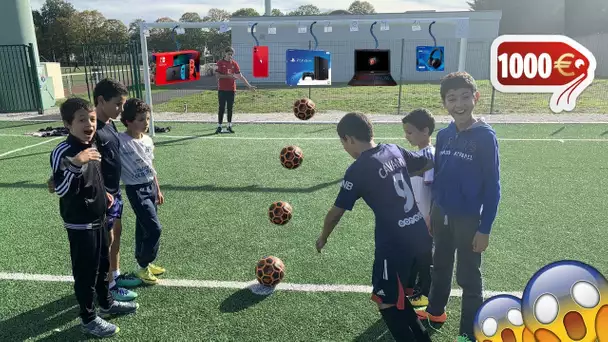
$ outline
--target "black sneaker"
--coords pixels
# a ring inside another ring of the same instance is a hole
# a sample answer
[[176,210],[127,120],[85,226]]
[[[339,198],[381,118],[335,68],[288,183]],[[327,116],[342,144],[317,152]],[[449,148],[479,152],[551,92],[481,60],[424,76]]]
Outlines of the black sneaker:
[[231,133],[235,133],[230,125],[227,129],[228,132]]
[[215,132],[215,134],[220,134],[222,131],[222,127],[220,127],[218,126]]

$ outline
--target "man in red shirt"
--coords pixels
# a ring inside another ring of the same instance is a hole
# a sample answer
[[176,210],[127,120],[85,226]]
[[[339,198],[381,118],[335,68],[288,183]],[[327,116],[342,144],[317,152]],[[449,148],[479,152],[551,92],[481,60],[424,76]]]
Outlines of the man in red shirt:
[[224,114],[227,110],[228,132],[230,133],[234,133],[232,126],[232,115],[236,89],[236,79],[241,79],[250,90],[255,90],[255,87],[252,86],[240,72],[239,64],[233,59],[234,49],[228,46],[225,50],[225,54],[224,58],[218,61],[215,73],[218,80],[218,99],[219,103],[218,120],[218,127],[215,134],[221,133]]

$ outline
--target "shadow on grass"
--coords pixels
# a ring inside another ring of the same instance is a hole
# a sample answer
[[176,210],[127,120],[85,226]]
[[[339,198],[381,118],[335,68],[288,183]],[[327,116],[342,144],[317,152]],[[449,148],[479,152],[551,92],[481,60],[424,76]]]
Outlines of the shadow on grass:
[[[365,331],[354,340],[354,342],[380,341],[389,342],[395,341],[387,327],[383,319],[379,319]],[[441,328],[442,324],[433,324],[432,326],[426,321],[421,322],[425,328],[428,332],[431,337]]]
[[385,323],[383,319],[378,319],[374,324],[369,327],[360,335],[354,339],[354,342],[367,342],[372,341],[393,342],[395,341],[392,336]]
[[190,136],[181,138],[168,140],[160,141],[154,143],[155,147],[164,146],[175,144],[179,142],[182,142],[192,140],[199,138],[216,135],[215,130],[214,131],[209,133],[197,135]]
[[[78,307],[76,299],[74,295],[69,295],[39,307],[0,322],[0,334],[9,338],[3,341],[22,341],[27,340],[61,327],[78,318]],[[78,326],[74,328],[66,330],[62,332],[53,333],[52,338],[59,341],[77,340],[83,337]]]
[[235,292],[221,303],[219,310],[223,313],[233,313],[241,311],[253,306],[259,303],[264,300],[268,296],[258,295],[254,294],[249,288],[245,288]]
[[3,121],[0,125],[0,130],[11,128],[15,128],[27,126],[35,126],[40,125],[45,123],[43,122],[35,122],[27,121],[29,122],[17,121]]
[[[303,188],[285,187],[287,188],[273,187],[266,187],[257,185],[253,185],[238,187],[229,187],[210,185],[189,185],[187,186],[166,184],[161,186],[162,191],[175,191],[228,192],[241,192],[264,193],[312,193],[331,186],[337,185],[342,179],[337,179],[333,181],[321,183],[310,187]],[[46,179],[45,179],[39,183],[31,183],[28,181],[21,181],[13,183],[0,183],[0,189],[5,188],[30,189],[48,189],[46,182]]]
[[554,136],[562,132],[566,127],[567,126],[564,126],[560,128],[550,134],[550,136]]
[[[336,184],[342,179],[335,179],[337,180],[322,183],[306,188],[299,188],[289,187],[285,188],[275,187],[267,187],[256,185],[251,185],[242,187],[238,187],[207,185],[194,186],[168,185],[161,185],[161,190],[190,191],[223,192],[240,192],[263,193],[273,193],[271,192],[280,193],[312,193]],[[3,186],[0,182],[0,188]]]

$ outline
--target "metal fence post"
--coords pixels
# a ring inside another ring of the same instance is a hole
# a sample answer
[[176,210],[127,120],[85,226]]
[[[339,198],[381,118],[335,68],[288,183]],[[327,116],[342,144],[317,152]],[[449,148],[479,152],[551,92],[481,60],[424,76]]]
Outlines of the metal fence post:
[[401,106],[402,88],[403,74],[404,54],[404,50],[405,40],[403,37],[401,40],[402,44],[401,49],[400,68],[399,87],[398,102],[397,115],[400,115]]
[[494,111],[495,95],[496,90],[493,86],[492,89],[491,99],[490,110],[490,114],[493,114]]
[[[308,91],[308,98],[312,100],[311,95],[311,90],[312,88],[309,84]],[[313,41],[309,40],[308,49],[311,50],[312,46],[312,42]]]
[[36,99],[36,103],[38,114],[44,114],[44,108],[42,98],[40,82],[40,75],[38,75],[38,69],[37,71],[38,66],[36,60],[34,52],[34,48],[32,43],[29,43],[28,51],[32,75],[33,79],[34,93]]

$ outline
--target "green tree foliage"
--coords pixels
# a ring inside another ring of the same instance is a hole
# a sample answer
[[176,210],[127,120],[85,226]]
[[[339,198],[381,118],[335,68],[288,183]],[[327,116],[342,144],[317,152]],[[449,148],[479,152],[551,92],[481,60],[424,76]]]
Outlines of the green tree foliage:
[[357,0],[352,3],[351,4],[348,9],[349,12],[353,14],[358,15],[372,14],[376,13],[375,9],[372,4],[366,1],[361,1]]
[[295,10],[293,11],[288,13],[289,16],[310,16],[321,15],[321,11],[320,10],[317,6],[312,5],[308,4],[310,5],[304,5],[300,6]]
[[232,17],[251,17],[260,16],[260,15],[255,9],[251,8],[242,8],[232,13]]

